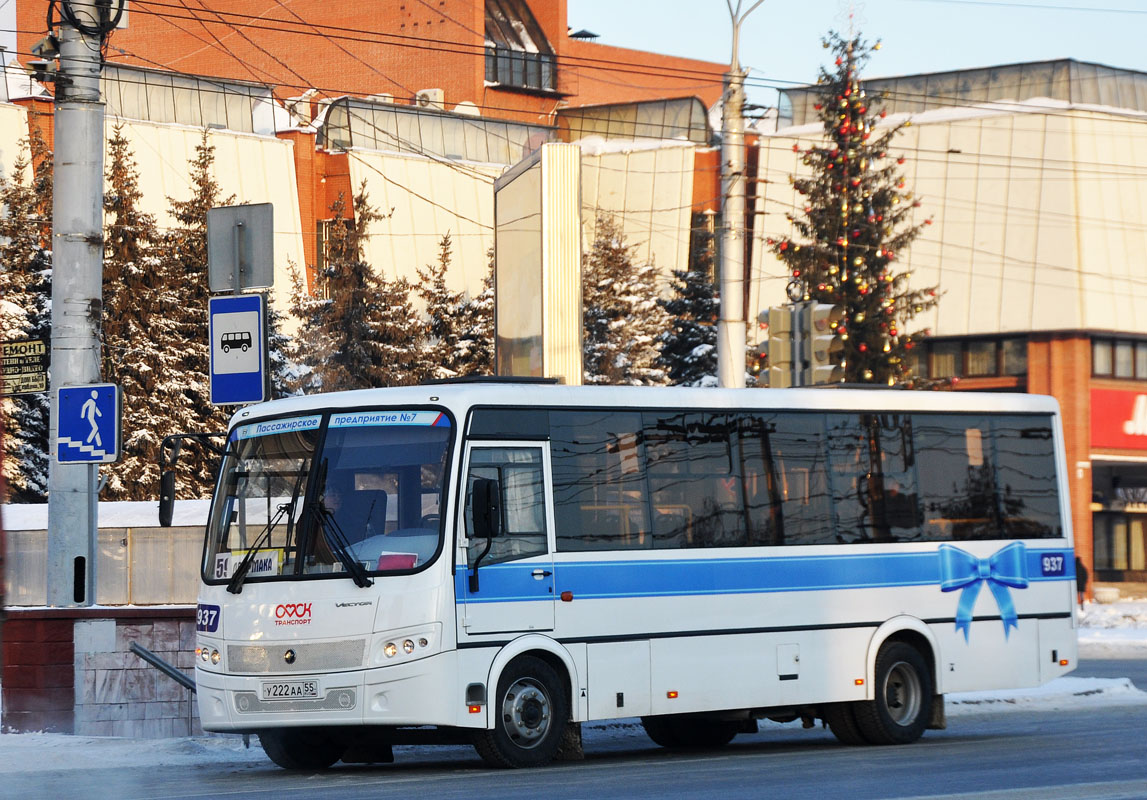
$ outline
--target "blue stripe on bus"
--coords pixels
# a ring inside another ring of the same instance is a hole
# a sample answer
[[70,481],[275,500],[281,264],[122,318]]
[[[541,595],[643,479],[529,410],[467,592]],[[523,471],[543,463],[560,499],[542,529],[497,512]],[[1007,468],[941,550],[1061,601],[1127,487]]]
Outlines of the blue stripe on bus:
[[[764,593],[940,585],[941,570],[938,552],[918,553],[884,553],[817,556],[782,556],[767,558],[556,562],[553,567],[557,591],[573,591],[578,599],[595,599]],[[553,596],[541,593],[542,586],[532,576],[533,571],[549,564],[534,560],[479,567],[480,592],[466,599],[466,583],[469,570],[459,567],[455,574],[457,600],[479,603],[550,600]],[[1024,561],[1028,583],[1075,579],[1073,550],[1026,550]],[[1050,575],[1044,557],[1060,558]]]

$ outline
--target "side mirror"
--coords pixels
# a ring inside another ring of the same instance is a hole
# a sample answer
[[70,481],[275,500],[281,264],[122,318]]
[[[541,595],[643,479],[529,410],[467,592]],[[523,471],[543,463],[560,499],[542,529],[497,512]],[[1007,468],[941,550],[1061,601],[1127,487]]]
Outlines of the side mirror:
[[501,490],[499,481],[493,479],[475,478],[472,490],[473,533],[476,538],[486,538],[491,539],[497,537],[501,534]]
[[170,527],[172,523],[174,507],[176,484],[176,475],[174,470],[166,470],[161,473],[160,484],[159,515],[159,523],[161,527]]

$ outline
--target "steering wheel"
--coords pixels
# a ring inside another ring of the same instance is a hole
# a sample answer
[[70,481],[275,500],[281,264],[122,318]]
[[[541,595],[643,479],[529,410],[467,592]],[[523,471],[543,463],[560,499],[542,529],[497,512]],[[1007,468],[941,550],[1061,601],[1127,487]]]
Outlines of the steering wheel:
[[420,521],[420,527],[425,528],[437,528],[440,524],[440,514],[436,513],[428,514],[423,516]]

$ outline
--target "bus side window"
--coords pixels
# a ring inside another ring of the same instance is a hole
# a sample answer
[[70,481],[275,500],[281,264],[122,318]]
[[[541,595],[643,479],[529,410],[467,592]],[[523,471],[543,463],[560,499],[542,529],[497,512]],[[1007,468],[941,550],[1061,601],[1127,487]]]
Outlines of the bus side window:
[[924,507],[923,538],[931,541],[989,539],[999,537],[995,467],[991,444],[989,418],[971,415],[914,414],[913,418],[915,458],[921,496],[928,498]]
[[556,545],[559,551],[592,551],[651,548],[652,544],[645,463],[646,458],[640,414],[625,412],[555,410],[550,412],[550,441],[553,481]]

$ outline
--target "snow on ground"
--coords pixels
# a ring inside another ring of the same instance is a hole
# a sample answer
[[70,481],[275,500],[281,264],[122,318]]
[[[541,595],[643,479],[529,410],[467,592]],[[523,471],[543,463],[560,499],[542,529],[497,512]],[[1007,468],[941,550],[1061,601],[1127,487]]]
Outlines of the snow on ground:
[[1079,646],[1080,656],[1086,658],[1147,658],[1147,599],[1134,598],[1108,604],[1086,603],[1080,611]]
[[[0,773],[90,769],[111,764],[124,767],[199,765],[206,763],[232,768],[267,767],[270,763],[254,737],[248,750],[239,736],[212,736],[147,740],[33,733],[25,734],[0,734]],[[1128,678],[1081,678],[1066,676],[1036,688],[947,694],[946,713],[952,717],[970,714],[1072,709],[1108,706],[1147,705],[1147,692],[1136,688]],[[1079,612],[1080,623],[1079,636],[1081,658],[1147,658],[1147,597],[1108,604],[1087,603]],[[640,723],[634,719],[585,724],[583,734],[587,745],[631,731],[640,733]],[[775,723],[761,722],[762,729],[774,727]]]

